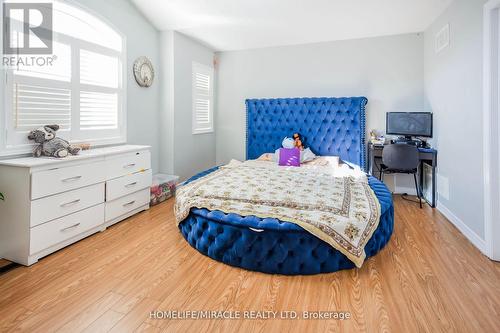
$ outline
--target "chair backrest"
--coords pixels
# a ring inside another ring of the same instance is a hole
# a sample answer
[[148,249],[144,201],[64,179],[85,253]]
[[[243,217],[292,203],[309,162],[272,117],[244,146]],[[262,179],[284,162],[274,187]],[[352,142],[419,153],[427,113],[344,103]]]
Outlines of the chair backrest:
[[382,161],[385,166],[389,169],[403,171],[410,171],[414,170],[418,168],[419,160],[419,152],[417,147],[413,145],[405,144],[392,144],[384,147],[382,154]]

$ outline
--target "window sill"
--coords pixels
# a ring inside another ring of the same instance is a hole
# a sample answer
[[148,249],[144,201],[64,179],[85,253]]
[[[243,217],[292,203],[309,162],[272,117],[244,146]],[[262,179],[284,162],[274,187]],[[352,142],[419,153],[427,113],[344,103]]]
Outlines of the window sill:
[[34,146],[34,144],[21,148],[5,148],[1,150],[0,151],[0,159],[14,158],[18,157],[22,157],[32,153]]
[[[24,157],[31,156],[34,148],[36,144],[21,145],[23,146],[0,149],[0,159],[8,159],[20,157]],[[75,144],[88,143],[91,145],[91,149],[97,148],[101,148],[110,146],[126,144],[127,140],[124,138],[112,138],[108,139],[95,141],[89,140],[84,140],[72,141],[71,144]]]

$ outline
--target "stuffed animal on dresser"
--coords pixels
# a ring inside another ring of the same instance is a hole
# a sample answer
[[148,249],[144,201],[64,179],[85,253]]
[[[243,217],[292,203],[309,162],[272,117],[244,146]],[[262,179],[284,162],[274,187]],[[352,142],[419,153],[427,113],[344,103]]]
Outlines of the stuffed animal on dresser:
[[65,157],[69,155],[76,155],[80,152],[80,148],[75,146],[70,145],[69,142],[63,139],[56,137],[56,131],[59,130],[59,125],[46,125],[30,132],[27,139],[33,140],[38,144],[33,151],[33,157],[47,156],[52,157],[61,158]]

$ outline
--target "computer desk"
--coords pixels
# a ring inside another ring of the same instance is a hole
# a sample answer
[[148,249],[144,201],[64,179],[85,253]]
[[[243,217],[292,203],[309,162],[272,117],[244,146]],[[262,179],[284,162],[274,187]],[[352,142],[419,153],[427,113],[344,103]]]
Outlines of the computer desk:
[[[422,194],[423,192],[423,181],[424,177],[423,168],[424,163],[428,164],[432,169],[431,202],[424,198],[434,209],[436,206],[436,180],[437,158],[437,150],[430,148],[419,148],[419,158],[420,162],[419,171],[420,179],[419,186]],[[376,177],[379,176],[373,174],[373,167],[375,164],[375,159],[381,159],[382,157],[383,146],[375,145],[368,143],[368,154],[367,173]]]

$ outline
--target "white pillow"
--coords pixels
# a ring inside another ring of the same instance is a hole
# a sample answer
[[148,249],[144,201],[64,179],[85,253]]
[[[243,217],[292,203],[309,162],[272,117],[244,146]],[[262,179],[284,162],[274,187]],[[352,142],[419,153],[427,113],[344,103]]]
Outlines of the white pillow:
[[274,154],[273,155],[273,162],[278,163],[279,161],[279,154],[280,148],[279,148],[277,149],[276,149]]
[[301,152],[300,156],[301,160],[301,163],[308,162],[313,160],[317,157],[316,156],[310,149],[311,148],[306,148],[302,151]]

